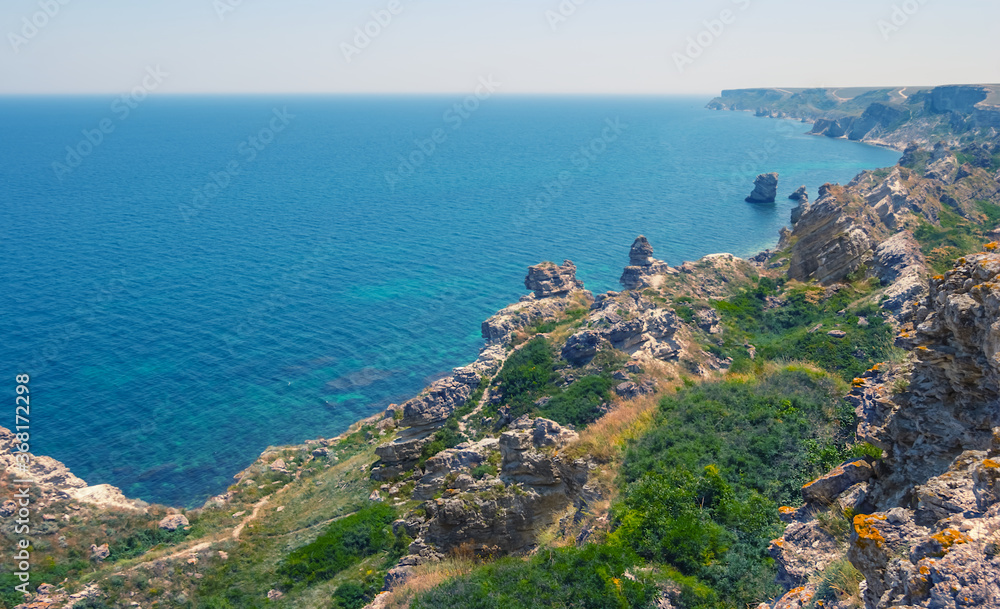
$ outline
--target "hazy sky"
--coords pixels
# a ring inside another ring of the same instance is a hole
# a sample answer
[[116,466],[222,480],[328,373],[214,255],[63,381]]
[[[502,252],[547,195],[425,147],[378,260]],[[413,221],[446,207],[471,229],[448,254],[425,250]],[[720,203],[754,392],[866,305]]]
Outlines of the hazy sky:
[[1,0],[0,25],[5,41],[0,62],[0,93],[120,93],[141,85],[149,70],[161,72],[157,92],[470,92],[480,77],[492,76],[507,93],[716,93],[725,87],[788,86],[926,85],[1000,81],[1000,2],[993,0],[715,0],[704,2],[633,0]]

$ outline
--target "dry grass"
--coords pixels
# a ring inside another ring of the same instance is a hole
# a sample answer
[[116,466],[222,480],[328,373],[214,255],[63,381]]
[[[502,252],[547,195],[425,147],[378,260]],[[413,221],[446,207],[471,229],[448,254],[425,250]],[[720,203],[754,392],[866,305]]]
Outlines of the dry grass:
[[566,449],[566,454],[574,459],[589,456],[600,463],[608,463],[619,457],[623,448],[629,440],[636,438],[648,429],[652,424],[660,397],[658,393],[618,404],[614,409],[582,431],[578,441]]
[[477,564],[474,557],[453,555],[440,562],[432,562],[417,566],[413,575],[407,582],[379,596],[380,607],[384,609],[408,609],[411,603],[416,596],[434,588],[453,578],[467,575]]

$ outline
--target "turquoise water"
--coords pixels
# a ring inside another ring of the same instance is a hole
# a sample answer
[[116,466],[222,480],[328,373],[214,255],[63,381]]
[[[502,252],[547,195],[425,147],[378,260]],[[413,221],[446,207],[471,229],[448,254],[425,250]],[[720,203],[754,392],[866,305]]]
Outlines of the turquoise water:
[[[125,113],[108,98],[80,98],[0,98],[0,235],[2,298],[0,356],[12,397],[15,373],[31,374],[33,449],[63,461],[91,484],[108,482],[149,501],[193,505],[224,489],[266,446],[337,434],[352,422],[408,397],[433,378],[477,356],[480,321],[523,294],[525,267],[543,260],[573,259],[590,290],[615,290],[633,238],[642,232],[670,264],[725,250],[744,257],[773,244],[793,204],[783,198],[805,183],[813,194],[824,181],[848,181],[861,169],[892,165],[898,152],[809,136],[806,124],[704,110],[705,98],[492,98],[455,112],[460,97],[150,97]],[[780,199],[774,206],[745,204],[754,176],[767,170],[781,172]]]

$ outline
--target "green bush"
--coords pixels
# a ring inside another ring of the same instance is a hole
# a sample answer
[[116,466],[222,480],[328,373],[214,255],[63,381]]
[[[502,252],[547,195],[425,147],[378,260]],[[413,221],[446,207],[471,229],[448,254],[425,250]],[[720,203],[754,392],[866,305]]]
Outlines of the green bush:
[[687,387],[663,399],[651,429],[629,447],[622,470],[623,481],[628,484],[613,511],[617,526],[608,543],[635,550],[645,560],[677,569],[671,578],[683,586],[679,603],[684,609],[752,606],[779,593],[774,583],[776,572],[767,550],[769,541],[781,533],[777,505],[801,504],[801,485],[840,462],[851,452],[848,443],[853,437],[854,417],[838,392],[839,381],[824,373],[798,366],[789,366],[772,373],[748,379],[709,382]]
[[[537,609],[544,607],[572,607],[582,609],[627,609],[652,607],[658,593],[656,586],[634,567],[641,561],[631,551],[604,545],[588,545],[582,548],[549,549],[541,551],[528,561],[515,558],[507,558],[476,568],[471,574],[451,580],[440,586],[417,596],[411,605],[413,609]],[[635,580],[625,574],[629,569]]]
[[139,556],[159,545],[174,545],[184,540],[189,533],[181,528],[171,532],[155,527],[150,527],[138,531],[119,541],[113,541],[109,544],[110,560],[115,561]]
[[825,470],[830,463],[811,460],[810,446],[833,444],[845,447],[853,437],[853,416],[846,420],[840,414],[848,408],[838,394],[836,380],[827,375],[793,367],[748,381],[736,380],[702,383],[662,399],[653,428],[628,448],[623,471],[626,482],[635,482],[648,472],[667,474],[679,467],[694,472],[714,463],[728,483],[754,490],[775,503],[792,506],[801,502],[800,487]]
[[333,594],[334,603],[333,609],[361,609],[371,602],[380,591],[382,586],[381,578],[375,577],[368,577],[363,583],[353,582],[346,582],[338,587]]
[[502,389],[504,401],[511,409],[511,413],[518,412],[523,414],[531,411],[537,396],[553,388],[553,374],[554,362],[549,342],[543,337],[536,337],[509,357],[496,379]]
[[315,541],[291,552],[278,569],[278,573],[285,578],[285,587],[289,588],[298,583],[310,584],[330,579],[343,570],[355,564],[364,558],[393,548],[397,541],[389,526],[396,517],[395,509],[383,504],[376,504],[335,522]]
[[620,527],[611,535],[611,543],[634,549],[642,557],[652,562],[669,564],[682,574],[708,583],[725,602],[722,606],[744,606],[764,600],[777,592],[767,550],[768,541],[780,534],[775,505],[753,490],[734,487],[725,481],[714,466],[708,466],[697,476],[683,469],[664,474],[649,474],[629,487],[614,513]]
[[[619,358],[613,353],[594,359],[594,366],[608,371],[582,378],[565,388],[556,387],[555,362],[549,342],[543,337],[536,337],[515,353],[508,359],[496,380],[502,391],[503,403],[509,407],[511,416],[516,418],[526,414],[540,415],[562,424],[584,426],[596,420],[602,414],[599,407],[611,399],[610,391],[614,384],[609,371],[617,366]],[[535,404],[542,397],[549,397],[549,401],[540,407]]]
[[479,480],[487,476],[496,476],[498,473],[498,469],[495,465],[488,463],[484,463],[478,466],[477,466],[471,470],[471,476],[477,480]]
[[604,375],[591,375],[578,380],[556,395],[547,403],[539,409],[539,414],[562,424],[572,424],[578,426],[584,426],[597,420],[602,414],[599,407],[610,400],[610,391],[614,383],[610,376]]

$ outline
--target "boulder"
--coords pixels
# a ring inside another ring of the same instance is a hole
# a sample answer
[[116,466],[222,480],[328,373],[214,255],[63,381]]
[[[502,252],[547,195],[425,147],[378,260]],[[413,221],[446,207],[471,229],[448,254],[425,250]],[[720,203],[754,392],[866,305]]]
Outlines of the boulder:
[[562,357],[567,361],[574,365],[583,365],[587,363],[597,354],[601,340],[601,336],[597,332],[586,330],[573,335],[566,342],[561,352]]
[[110,556],[110,552],[109,545],[106,543],[99,546],[93,543],[90,548],[91,555],[91,559],[100,562],[106,559]]
[[809,199],[806,185],[803,185],[789,196],[789,199],[792,200],[801,202],[810,200]]
[[168,531],[174,531],[178,529],[190,525],[188,520],[183,514],[175,514],[164,517],[158,524],[159,528]]
[[533,291],[538,298],[544,298],[567,294],[574,290],[584,288],[584,283],[576,279],[576,267],[571,261],[567,260],[560,267],[550,262],[544,262],[538,265],[529,267],[528,274],[525,279],[525,287],[529,290]]
[[755,187],[750,196],[746,198],[746,202],[757,203],[771,203],[775,202],[777,195],[778,177],[777,173],[760,174],[755,181]]
[[826,505],[830,504],[842,493],[856,484],[870,480],[874,475],[874,470],[866,459],[858,459],[843,464],[821,477],[805,485],[802,489],[802,495],[805,502]]

